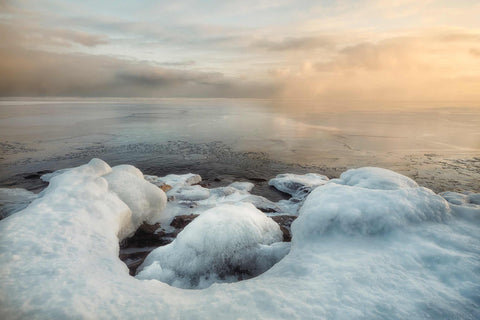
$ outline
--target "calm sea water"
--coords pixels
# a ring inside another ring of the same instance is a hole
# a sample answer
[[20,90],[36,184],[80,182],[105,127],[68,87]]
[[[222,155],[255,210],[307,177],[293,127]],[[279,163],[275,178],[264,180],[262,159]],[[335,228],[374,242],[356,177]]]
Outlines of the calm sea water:
[[312,103],[308,106],[294,101],[282,104],[265,100],[215,99],[35,99],[0,99],[0,145],[1,151],[0,186],[20,186],[35,190],[42,187],[35,178],[40,172],[79,165],[94,157],[102,158],[112,165],[126,163],[135,165],[147,173],[161,175],[170,173],[199,172],[210,185],[222,184],[235,180],[251,180],[259,183],[261,195],[270,193],[265,182],[278,173],[289,171],[299,172],[318,171],[334,177],[350,167],[369,166],[380,166],[396,170],[422,181],[434,189],[479,189],[480,149],[480,108],[470,108],[458,103],[395,103],[393,107],[373,108],[345,103]]

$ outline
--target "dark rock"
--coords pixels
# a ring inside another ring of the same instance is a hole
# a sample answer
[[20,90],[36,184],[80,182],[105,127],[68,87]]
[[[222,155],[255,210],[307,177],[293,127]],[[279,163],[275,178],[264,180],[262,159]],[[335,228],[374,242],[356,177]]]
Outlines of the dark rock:
[[166,192],[172,189],[172,188],[171,186],[167,184],[164,184],[159,187],[159,188],[163,190],[165,192]]
[[281,230],[283,234],[283,241],[286,242],[290,242],[291,240],[291,225],[293,222],[297,217],[298,216],[284,215],[279,215],[277,216],[271,216],[272,219],[279,225]]
[[144,223],[137,230],[133,236],[122,241],[121,246],[122,249],[136,247],[134,248],[151,247],[157,247],[165,245],[173,241],[176,235],[171,233],[166,233],[161,229],[161,225],[159,223],[151,225]]
[[30,173],[24,176],[24,179],[30,180],[33,179],[40,179],[41,176],[48,173],[49,173],[53,172],[49,170],[41,170],[43,171],[39,171],[32,173]]
[[192,214],[188,215],[181,215],[175,216],[170,225],[171,226],[177,229],[182,229],[197,217],[198,217],[198,214]]

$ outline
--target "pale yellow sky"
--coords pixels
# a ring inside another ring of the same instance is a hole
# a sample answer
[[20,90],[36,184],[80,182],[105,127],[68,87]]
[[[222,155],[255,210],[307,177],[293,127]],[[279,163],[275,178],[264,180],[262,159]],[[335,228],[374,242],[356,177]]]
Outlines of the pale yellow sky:
[[0,96],[124,96],[167,97],[238,97],[283,99],[396,101],[400,100],[441,101],[451,100],[480,102],[480,1],[401,0],[389,1],[293,1],[288,0],[240,1],[124,1],[25,1],[0,1]]

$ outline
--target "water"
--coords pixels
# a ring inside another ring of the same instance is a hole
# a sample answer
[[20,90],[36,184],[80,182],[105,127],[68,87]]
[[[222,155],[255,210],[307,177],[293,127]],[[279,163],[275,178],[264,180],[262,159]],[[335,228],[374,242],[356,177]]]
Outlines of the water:
[[380,166],[400,172],[437,191],[454,190],[480,191],[480,109],[465,107],[456,103],[399,103],[383,110],[345,103],[339,104],[317,103],[314,108],[293,101],[286,104],[268,100],[208,99],[43,99],[0,99],[0,186],[19,186],[38,191],[44,186],[37,178],[43,172],[79,165],[94,157],[102,158],[112,165],[127,163],[137,166],[146,173],[159,175],[191,172],[200,173],[209,186],[223,185],[234,180],[249,180],[257,183],[257,192],[274,199],[280,196],[268,187],[266,181],[278,173],[315,171],[333,177],[349,168],[364,166]]

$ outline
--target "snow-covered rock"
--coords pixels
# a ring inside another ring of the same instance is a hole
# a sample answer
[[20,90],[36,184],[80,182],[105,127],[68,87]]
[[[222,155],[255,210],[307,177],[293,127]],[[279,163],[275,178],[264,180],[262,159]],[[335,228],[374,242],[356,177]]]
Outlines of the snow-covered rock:
[[250,204],[244,204],[230,205],[224,204],[206,211],[189,224],[185,228],[172,243],[166,246],[160,247],[149,254],[140,268],[137,278],[142,279],[156,279],[174,286],[182,288],[204,288],[215,282],[232,282],[244,277],[252,277],[264,272],[288,253],[289,244],[278,244],[273,248],[267,247],[275,242],[281,242],[283,237],[279,227],[275,222]]

